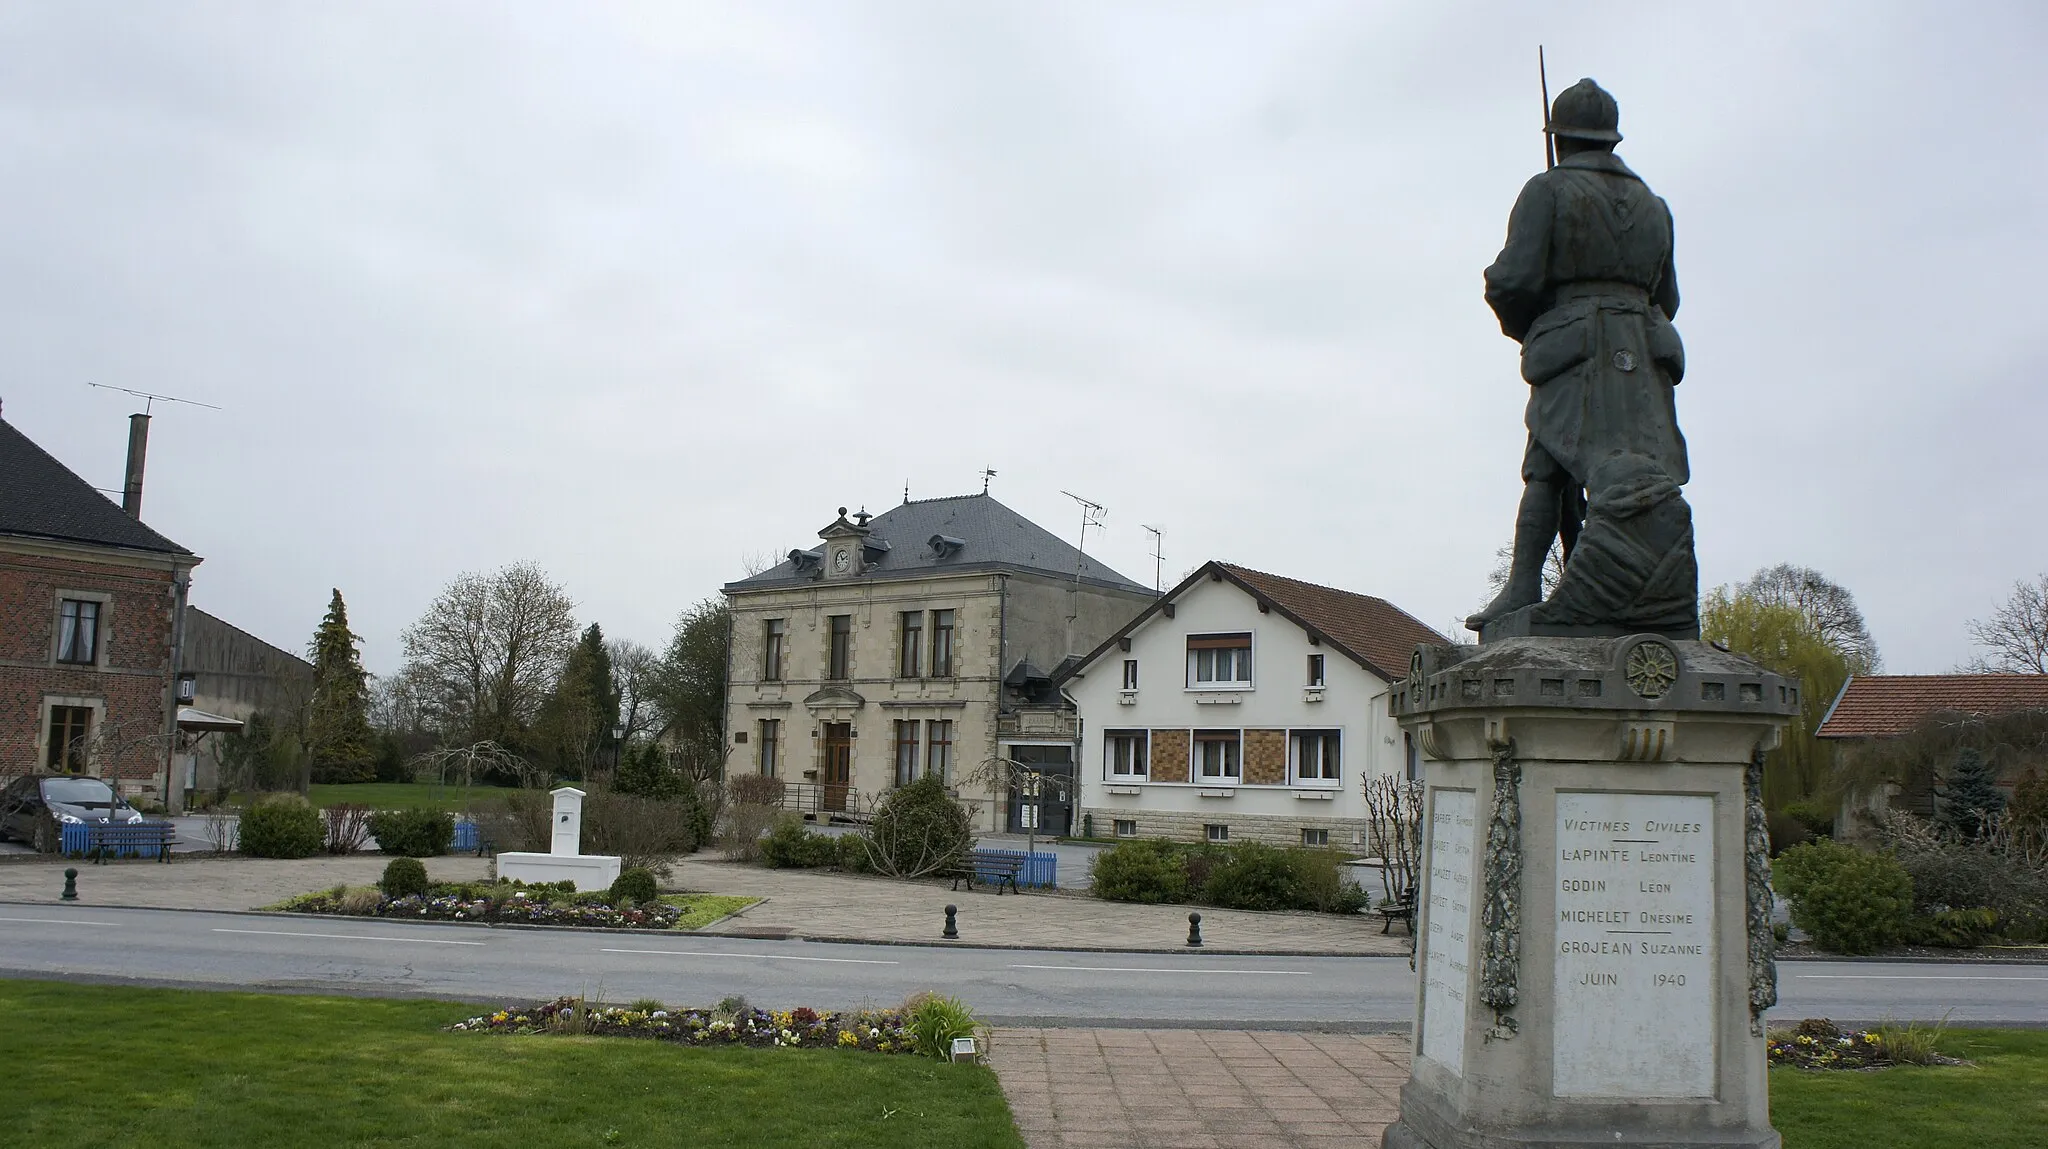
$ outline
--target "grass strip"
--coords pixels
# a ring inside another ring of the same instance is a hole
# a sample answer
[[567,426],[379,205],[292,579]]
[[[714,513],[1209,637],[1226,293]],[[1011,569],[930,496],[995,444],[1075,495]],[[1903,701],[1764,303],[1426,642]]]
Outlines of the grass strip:
[[1876,1071],[1819,1071],[1782,1067],[1769,1070],[1772,1120],[1787,1146],[1799,1149],[1925,1149],[1932,1146],[1966,1146],[1970,1149],[2037,1149],[2048,1142],[2048,1031],[1948,1029],[1935,1043],[1939,1052],[1974,1063],[1958,1067],[1897,1066]]
[[460,1145],[479,1149],[624,1145],[759,1146],[1023,1149],[993,1073],[984,1067],[834,1050],[696,1049],[655,1042],[569,1037],[502,1037],[446,1033],[440,1028],[476,1011],[460,1004],[107,987],[0,980],[0,1064],[8,1065],[7,1145],[27,1148],[122,1145],[233,1147]]

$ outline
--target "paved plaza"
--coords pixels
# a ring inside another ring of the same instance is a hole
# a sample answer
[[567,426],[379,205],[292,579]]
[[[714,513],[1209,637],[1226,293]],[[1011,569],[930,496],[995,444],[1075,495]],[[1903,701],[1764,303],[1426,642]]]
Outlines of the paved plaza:
[[1409,1043],[1405,1036],[1196,1030],[1004,1028],[993,1034],[990,1056],[1029,1149],[1348,1149],[1377,1144],[1382,1129],[1398,1115],[1399,1089],[1408,1077]]
[[[1057,892],[996,893],[985,887],[955,891],[944,881],[912,882],[818,871],[776,870],[718,860],[708,852],[677,863],[666,888],[761,897],[764,901],[703,931],[714,934],[889,943],[940,944],[946,904],[959,906],[960,944],[1048,949],[1179,950],[1186,946],[1189,907],[1134,905]],[[102,865],[79,864],[81,905],[247,911],[336,884],[374,884],[389,859],[375,855],[285,860],[181,855],[169,864],[132,860]],[[1378,917],[1201,909],[1206,949],[1227,952],[1354,955],[1407,953],[1408,940],[1399,931],[1383,935]],[[62,889],[61,863],[37,858],[0,864],[0,901],[55,901]],[[425,859],[434,880],[476,880],[488,875],[489,861],[467,855]]]

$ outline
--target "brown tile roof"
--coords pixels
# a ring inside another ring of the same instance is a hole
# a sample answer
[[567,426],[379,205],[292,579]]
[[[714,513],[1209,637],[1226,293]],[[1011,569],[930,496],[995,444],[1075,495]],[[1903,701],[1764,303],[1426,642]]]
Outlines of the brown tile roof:
[[1206,579],[1229,580],[1262,605],[1281,614],[1387,681],[1397,681],[1406,676],[1414,648],[1420,644],[1446,644],[1451,641],[1385,600],[1261,572],[1211,560],[1162,595],[1086,656],[1072,660],[1053,676],[1056,685],[1078,675],[1155,615],[1168,610],[1188,590]]
[[1936,713],[1995,714],[2037,709],[2048,710],[2048,675],[1990,674],[1958,674],[1911,676],[1851,676],[1815,733],[1821,738],[1895,737],[1906,733],[1923,720]]
[[1406,676],[1413,651],[1418,644],[1442,645],[1452,641],[1386,600],[1219,562],[1217,568],[1257,596],[1263,598],[1302,625],[1346,651],[1386,680],[1397,681]]

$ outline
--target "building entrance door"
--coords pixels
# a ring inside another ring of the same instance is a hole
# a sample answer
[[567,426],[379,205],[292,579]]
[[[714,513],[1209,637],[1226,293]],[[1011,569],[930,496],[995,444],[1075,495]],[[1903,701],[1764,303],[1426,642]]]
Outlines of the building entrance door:
[[824,754],[821,777],[823,791],[821,807],[823,811],[842,812],[846,811],[850,789],[852,736],[850,723],[825,723]]
[[1008,832],[1021,834],[1034,831],[1042,837],[1068,836],[1072,833],[1074,773],[1071,746],[1063,745],[1012,745],[1005,747],[1005,755],[1010,761],[1039,774],[1042,779],[1036,794],[1029,793],[1025,785],[1012,785],[1008,802]]

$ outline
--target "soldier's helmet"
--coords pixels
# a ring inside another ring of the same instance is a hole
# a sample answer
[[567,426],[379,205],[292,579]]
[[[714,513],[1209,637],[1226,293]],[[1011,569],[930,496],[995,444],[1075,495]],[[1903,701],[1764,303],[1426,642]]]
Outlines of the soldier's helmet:
[[1583,78],[1554,98],[1547,130],[1551,135],[1616,144],[1623,138],[1618,130],[1618,106],[1613,97],[1590,78]]

